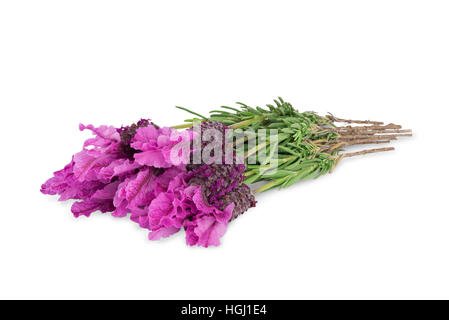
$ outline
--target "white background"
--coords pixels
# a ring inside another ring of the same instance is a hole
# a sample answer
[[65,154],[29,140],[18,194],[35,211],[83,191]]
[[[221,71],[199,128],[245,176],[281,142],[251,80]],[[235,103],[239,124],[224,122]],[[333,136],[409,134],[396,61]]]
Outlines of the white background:
[[[0,298],[75,298],[232,299],[399,298],[449,298],[448,144],[447,139],[449,112],[449,5],[447,1],[132,1],[13,1],[0,1],[0,97],[1,133]],[[89,135],[78,131],[78,123],[125,125],[146,116],[162,125],[180,124],[187,115],[173,108],[177,104],[203,112],[239,101],[262,106],[280,95],[301,110],[328,111],[338,116],[399,123],[414,130],[414,137],[396,142],[394,152],[344,160],[333,174],[283,190],[260,195],[258,206],[231,224],[219,248],[190,248],[185,245],[183,232],[162,242],[147,241],[147,232],[131,221],[100,214],[74,219],[69,206],[39,192],[41,183],[66,164]]]

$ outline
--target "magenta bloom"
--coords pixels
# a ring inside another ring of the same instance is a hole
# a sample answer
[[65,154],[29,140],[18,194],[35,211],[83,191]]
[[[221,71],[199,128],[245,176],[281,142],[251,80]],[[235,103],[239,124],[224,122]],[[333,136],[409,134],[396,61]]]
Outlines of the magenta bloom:
[[210,245],[217,246],[220,244],[220,239],[225,233],[233,212],[235,204],[231,203],[225,207],[223,211],[206,204],[203,197],[201,187],[196,187],[195,193],[193,199],[196,206],[199,211],[200,212],[185,222],[186,238],[187,245],[196,245],[206,247]]
[[121,177],[126,176],[131,174],[138,169],[142,167],[141,165],[132,160],[120,158],[111,162],[108,166],[104,167],[99,170],[98,176],[99,180],[110,181],[116,177]]
[[147,167],[142,167],[138,173],[129,176],[122,181],[119,185],[113,201],[116,209],[111,215],[118,217],[123,217],[130,213],[131,213],[131,219],[146,229],[147,226],[147,217],[146,210],[156,196],[160,193],[166,191],[172,177],[178,174],[184,170],[182,167],[171,168],[163,172],[158,171],[158,169]]
[[[151,178],[150,176],[151,181],[144,186],[148,189],[146,191],[145,188],[141,188],[140,191],[142,193],[146,192],[151,194],[147,196],[146,201],[137,203],[133,200],[129,206],[127,202],[127,208],[130,213],[131,211],[131,220],[139,224],[140,227],[144,228],[148,228],[149,226],[148,208],[154,200],[159,194],[167,191],[169,185],[173,178],[185,171],[184,165],[179,167],[173,167],[165,170],[161,173],[154,169]],[[117,199],[123,196],[123,193],[117,193]]]
[[45,194],[54,195],[59,194],[60,196],[59,200],[64,201],[70,199],[79,199],[83,201],[75,202],[72,206],[72,212],[77,218],[81,215],[89,216],[93,212],[99,210],[103,212],[114,211],[112,200],[117,187],[116,183],[106,184],[100,181],[79,181],[76,177],[73,171],[75,163],[73,161],[70,163],[61,170],[54,173],[54,177],[49,179],[47,182],[42,185],[41,192]]
[[138,128],[134,137],[131,141],[131,147],[142,152],[134,154],[134,158],[136,162],[142,165],[152,166],[158,168],[167,168],[172,166],[176,166],[180,164],[186,164],[190,158],[190,152],[184,150],[180,148],[180,144],[184,144],[186,146],[190,146],[190,142],[192,139],[193,133],[190,131],[179,132],[174,129],[166,127],[162,128],[157,128],[151,125],[150,126]]
[[[81,124],[80,130],[90,129],[96,136],[85,141],[83,150],[73,156],[72,161],[61,170],[54,173],[54,177],[50,178],[47,182],[42,185],[41,192],[45,194],[56,195],[60,195],[59,201],[71,199],[82,200],[72,204],[72,213],[77,217],[81,215],[89,216],[93,212],[99,210],[103,212],[113,211],[115,209],[113,205],[113,198],[118,186],[118,181],[111,182],[112,178],[123,173],[111,169],[113,163],[121,157],[118,148],[120,141],[120,136],[114,127],[102,126],[96,128],[91,125],[85,126]],[[105,168],[109,168],[113,171],[105,176]]]
[[[81,151],[74,155],[71,162],[42,185],[41,193],[52,195],[59,195],[61,201],[71,199],[79,200],[72,205],[71,210],[75,217],[88,216],[95,211],[110,212],[116,217],[124,217],[130,214],[130,219],[142,227],[150,230],[149,239],[156,240],[169,236],[184,228],[186,233],[186,244],[207,247],[220,245],[220,239],[226,231],[229,222],[255,204],[249,188],[241,186],[245,166],[232,164],[221,165],[215,164],[187,165],[192,155],[191,147],[194,134],[192,130],[180,132],[170,128],[160,128],[145,119],[136,124],[118,129],[110,126],[101,126],[97,128],[90,125],[80,125],[80,130],[91,130],[95,137],[86,140]],[[205,127],[214,125],[205,122]]]
[[105,184],[99,181],[88,181],[80,182],[76,177],[73,170],[75,164],[73,160],[61,170],[54,172],[54,176],[45,182],[41,187],[41,192],[50,195],[60,194],[59,201],[64,201],[70,199],[84,199],[90,197],[98,190],[104,187]]
[[185,174],[180,174],[171,181],[166,192],[161,192],[152,202],[148,209],[149,228],[152,232],[148,235],[150,240],[159,240],[160,238],[169,236],[178,231],[183,227],[186,231],[186,242],[190,245],[196,245],[207,247],[210,245],[219,245],[221,236],[226,232],[228,222],[231,218],[234,207],[233,203],[229,204],[223,211],[213,206],[207,205],[204,199],[201,186],[189,186],[185,181]]
[[113,211],[115,209],[113,203],[113,198],[118,186],[118,181],[105,185],[103,189],[98,189],[92,196],[88,197],[82,201],[76,202],[73,204],[71,210],[75,217],[82,215],[89,217],[91,213],[98,210],[104,213]]
[[[143,226],[147,224],[146,210],[158,193],[166,191],[170,180],[181,172],[185,172],[185,165],[179,164],[175,167],[170,161],[170,154],[175,145],[192,136],[191,134],[177,134],[176,130],[168,128],[159,129],[147,120],[142,120],[136,125],[119,129],[109,126],[101,126],[97,128],[91,125],[79,125],[80,130],[90,129],[95,136],[85,141],[83,149],[72,157],[72,161],[61,170],[54,173],[54,176],[41,186],[41,193],[53,195],[60,194],[60,200],[76,199],[81,201],[74,203],[72,207],[73,214],[77,217],[81,215],[89,216],[93,211],[112,212],[113,216],[122,217],[132,212],[131,218]],[[156,169],[161,167],[171,169]]]
[[111,164],[115,160],[119,159],[121,157],[120,146],[120,136],[115,127],[101,126],[96,128],[91,125],[86,126],[80,124],[80,130],[90,129],[96,136],[96,137],[86,140],[82,151],[74,155],[74,164],[73,171],[75,176],[80,182],[87,181],[101,181],[103,180],[100,174],[100,171]]

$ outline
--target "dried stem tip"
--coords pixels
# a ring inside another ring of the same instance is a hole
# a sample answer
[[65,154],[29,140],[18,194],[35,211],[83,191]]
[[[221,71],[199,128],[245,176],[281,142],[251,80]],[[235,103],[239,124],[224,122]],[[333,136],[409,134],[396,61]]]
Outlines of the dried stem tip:
[[374,153],[382,152],[391,151],[395,150],[394,147],[387,147],[385,148],[369,149],[351,153],[343,153],[342,156],[343,157],[345,158],[350,157]]

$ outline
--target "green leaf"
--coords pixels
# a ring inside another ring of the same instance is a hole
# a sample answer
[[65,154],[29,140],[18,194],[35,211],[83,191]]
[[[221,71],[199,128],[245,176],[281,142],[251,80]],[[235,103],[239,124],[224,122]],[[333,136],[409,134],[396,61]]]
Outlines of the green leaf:
[[186,108],[180,106],[176,106],[176,108],[183,110],[187,112],[195,115],[205,120],[207,120],[207,118],[197,113]]

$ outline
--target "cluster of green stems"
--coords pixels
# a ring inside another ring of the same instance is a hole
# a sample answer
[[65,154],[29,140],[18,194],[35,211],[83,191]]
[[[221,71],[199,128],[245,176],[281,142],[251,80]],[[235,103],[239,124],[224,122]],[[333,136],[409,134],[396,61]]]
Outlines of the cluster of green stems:
[[[249,129],[256,134],[249,138],[242,139],[233,142],[236,149],[243,150],[247,168],[245,184],[254,184],[262,181],[266,183],[254,190],[256,193],[265,191],[275,188],[286,188],[300,181],[318,177],[332,171],[342,158],[369,153],[392,150],[393,148],[372,149],[351,153],[341,153],[344,147],[356,144],[383,143],[389,142],[401,134],[410,130],[400,130],[400,126],[392,125],[382,126],[383,122],[363,121],[338,119],[331,115],[323,117],[313,112],[298,112],[288,103],[279,98],[274,105],[267,105],[267,108],[251,107],[239,102],[240,109],[224,106],[219,110],[212,110],[208,118],[183,107],[177,107],[196,116],[195,118],[185,120],[185,124],[172,127],[178,129],[189,128],[199,121],[215,121],[223,123],[233,129]],[[271,139],[266,138],[266,133],[271,129],[276,129],[276,144],[272,145]],[[336,127],[337,122],[364,124],[369,126],[357,126]],[[257,139],[258,144],[250,147],[250,139]],[[260,138],[261,129],[267,131]],[[380,137],[379,133],[389,133]],[[260,151],[266,152],[261,156]]]

